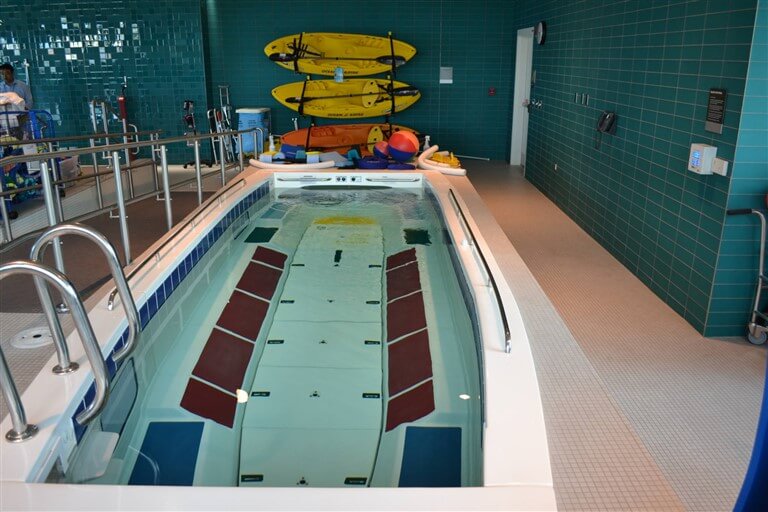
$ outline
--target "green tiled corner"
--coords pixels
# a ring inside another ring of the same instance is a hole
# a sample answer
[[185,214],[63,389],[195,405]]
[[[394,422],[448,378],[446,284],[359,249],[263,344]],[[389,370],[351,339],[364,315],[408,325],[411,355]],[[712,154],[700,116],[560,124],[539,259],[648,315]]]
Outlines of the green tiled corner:
[[[547,22],[548,33],[545,45],[534,47],[533,67],[537,78],[530,94],[545,106],[530,115],[526,177],[611,252],[676,311],[700,331],[705,330],[730,188],[730,178],[696,175],[686,170],[689,148],[694,141],[718,146],[718,156],[738,162],[737,135],[749,115],[743,95],[748,86],[747,73],[757,0],[722,2],[646,2],[638,0],[602,4],[599,14],[589,2],[561,2],[554,0],[523,0],[517,3],[516,29],[533,25],[541,19]],[[723,133],[718,135],[703,130],[708,92],[711,87],[725,87],[728,92]],[[599,149],[595,140],[595,124],[603,109],[618,113],[618,129],[615,136],[604,135]],[[576,93],[590,95],[589,107],[574,102]],[[751,181],[736,188],[749,188]]]
[[[768,194],[768,99],[765,94],[768,89],[768,0],[758,0],[754,31],[738,136],[731,173],[731,183],[728,205],[729,209],[753,208],[762,209],[766,208],[765,199]],[[757,215],[726,217],[719,252],[719,256],[705,333],[709,336],[743,335],[753,306],[757,280],[760,230]],[[768,303],[768,294],[763,294]]]

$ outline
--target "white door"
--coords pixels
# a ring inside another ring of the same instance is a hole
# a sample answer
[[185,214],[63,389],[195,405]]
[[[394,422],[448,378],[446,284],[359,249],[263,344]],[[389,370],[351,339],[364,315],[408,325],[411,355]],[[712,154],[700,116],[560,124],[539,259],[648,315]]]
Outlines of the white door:
[[510,165],[519,165],[525,167],[528,129],[531,84],[533,39],[534,31],[533,27],[518,30],[517,40],[516,61],[513,116],[510,161]]

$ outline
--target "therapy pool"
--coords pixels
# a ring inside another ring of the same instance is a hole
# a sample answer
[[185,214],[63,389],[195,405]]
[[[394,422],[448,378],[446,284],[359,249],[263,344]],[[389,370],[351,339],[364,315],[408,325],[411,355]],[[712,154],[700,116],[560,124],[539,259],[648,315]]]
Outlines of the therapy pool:
[[[102,345],[110,376],[110,397],[97,419],[83,426],[74,419],[94,396],[87,364],[45,405],[33,398],[61,378],[43,371],[23,397],[30,419],[41,427],[40,434],[27,442],[3,446],[3,488],[23,505],[33,489],[50,496],[118,490],[124,498],[153,485],[171,500],[174,486],[199,487],[206,500],[219,487],[238,487],[270,502],[272,493],[291,493],[283,506],[303,500],[311,507],[314,491],[337,500],[363,491],[356,509],[381,506],[373,491],[410,503],[407,487],[429,496],[428,487],[452,488],[487,498],[506,492],[505,504],[546,509],[554,506],[541,405],[527,339],[515,302],[480,234],[447,179],[436,173],[271,173],[247,171],[193,213],[191,219],[148,250],[155,254],[129,280],[140,312],[142,334],[134,354],[117,365],[111,358],[128,336],[119,307],[106,308],[109,285],[90,315]],[[45,425],[36,420],[48,407]],[[80,344],[70,343],[75,358]]]

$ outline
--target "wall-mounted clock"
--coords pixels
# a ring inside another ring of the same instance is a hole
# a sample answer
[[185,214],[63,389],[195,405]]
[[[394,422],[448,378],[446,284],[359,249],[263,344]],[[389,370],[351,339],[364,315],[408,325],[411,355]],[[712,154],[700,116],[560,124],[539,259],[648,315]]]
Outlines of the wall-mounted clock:
[[536,24],[534,28],[534,37],[538,45],[543,45],[546,39],[546,22],[541,21]]

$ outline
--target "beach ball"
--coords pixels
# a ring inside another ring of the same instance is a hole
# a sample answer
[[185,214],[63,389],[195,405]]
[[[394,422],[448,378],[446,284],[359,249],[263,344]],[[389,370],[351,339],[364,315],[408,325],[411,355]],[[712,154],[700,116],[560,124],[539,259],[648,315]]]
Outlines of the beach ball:
[[373,151],[374,155],[379,158],[383,159],[387,159],[389,156],[389,144],[385,141],[379,141],[374,144]]
[[409,131],[400,131],[393,133],[389,140],[389,153],[391,157],[398,161],[403,162],[411,159],[418,152],[419,146],[418,139],[415,134]]

